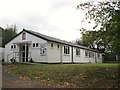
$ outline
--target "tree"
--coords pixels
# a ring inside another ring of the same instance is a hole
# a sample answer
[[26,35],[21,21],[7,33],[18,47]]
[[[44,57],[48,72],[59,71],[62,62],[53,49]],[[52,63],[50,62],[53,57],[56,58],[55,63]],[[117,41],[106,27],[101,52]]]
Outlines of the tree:
[[12,26],[7,26],[7,28],[5,28],[2,32],[2,46],[4,47],[7,42],[11,39],[17,34],[17,30],[16,25],[10,25]]
[[[89,38],[91,42],[90,44],[94,42],[96,40],[97,44],[98,42],[98,47],[104,46],[104,51],[108,52],[108,51],[116,53],[120,53],[120,28],[119,30],[120,26],[120,1],[116,0],[115,2],[115,0],[113,1],[96,2],[89,2],[82,4],[80,4],[76,7],[81,9],[83,10],[87,10],[86,17],[89,21],[90,24],[91,20],[95,20],[94,21],[96,25],[93,28],[95,32],[94,33],[90,31],[85,32],[83,35],[83,40],[87,42],[88,38]],[[98,29],[96,28],[101,27]]]
[[83,45],[89,47],[93,49],[97,49],[102,52],[104,52],[107,45],[106,45],[105,41],[103,42],[102,38],[99,37],[103,34],[102,33],[101,31],[92,31],[90,30],[86,31],[88,30],[84,31],[80,30],[82,31],[81,35],[82,33],[82,41]]
[[4,29],[1,27],[0,28],[0,47],[2,47],[2,33]]

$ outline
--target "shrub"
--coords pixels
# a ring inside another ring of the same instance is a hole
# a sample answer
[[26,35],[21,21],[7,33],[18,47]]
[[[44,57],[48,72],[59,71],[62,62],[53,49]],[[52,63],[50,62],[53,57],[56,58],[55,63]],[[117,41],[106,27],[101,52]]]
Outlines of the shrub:
[[31,63],[35,62],[32,60],[32,57],[29,62]]

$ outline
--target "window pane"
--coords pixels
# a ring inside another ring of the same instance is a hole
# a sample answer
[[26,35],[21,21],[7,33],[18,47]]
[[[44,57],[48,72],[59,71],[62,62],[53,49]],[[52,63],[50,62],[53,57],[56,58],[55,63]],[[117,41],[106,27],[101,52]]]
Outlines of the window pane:
[[33,47],[35,47],[35,43],[33,43]]
[[36,47],[38,47],[38,43],[36,43]]
[[80,55],[80,49],[78,48],[76,48],[76,55]]
[[22,40],[25,40],[26,38],[26,33],[22,33]]
[[70,49],[68,45],[68,53],[66,54],[70,54]]
[[64,47],[64,55],[65,53],[65,45]]
[[13,45],[11,45],[11,49],[13,49]]
[[16,48],[16,45],[14,45],[14,48]]
[[99,59],[100,55],[98,52],[98,57]]
[[59,44],[58,47],[59,49]]
[[89,52],[89,57],[91,57],[91,52]]
[[51,47],[53,47],[53,43],[51,43]]
[[65,48],[65,54],[67,54],[67,48]]
[[88,51],[85,51],[85,56],[88,56]]
[[94,58],[94,52],[92,52],[92,58]]

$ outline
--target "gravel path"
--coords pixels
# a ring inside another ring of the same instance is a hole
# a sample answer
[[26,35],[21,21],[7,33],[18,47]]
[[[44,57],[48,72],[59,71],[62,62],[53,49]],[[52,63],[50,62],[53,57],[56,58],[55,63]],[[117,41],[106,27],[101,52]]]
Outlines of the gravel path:
[[15,76],[11,75],[4,71],[4,67],[3,66],[2,77],[2,88],[51,88],[47,86],[46,85],[39,81],[35,81],[25,80],[20,79]]

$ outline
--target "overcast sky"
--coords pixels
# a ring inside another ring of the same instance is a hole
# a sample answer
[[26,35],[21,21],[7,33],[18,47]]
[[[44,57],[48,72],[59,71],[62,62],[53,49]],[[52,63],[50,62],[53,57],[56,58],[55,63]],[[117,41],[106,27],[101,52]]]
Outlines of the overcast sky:
[[[90,28],[93,26],[80,22],[83,20],[84,16],[84,11],[78,10],[76,8],[77,5],[84,2],[88,1],[92,1],[90,0],[0,0],[0,26],[4,28],[8,25],[15,24],[17,25],[18,32],[22,31],[23,28],[30,30],[33,30],[43,34],[58,38],[63,40],[70,41],[77,39],[78,39],[81,37],[79,29],[82,28]],[[91,0],[93,1],[95,0]]]

